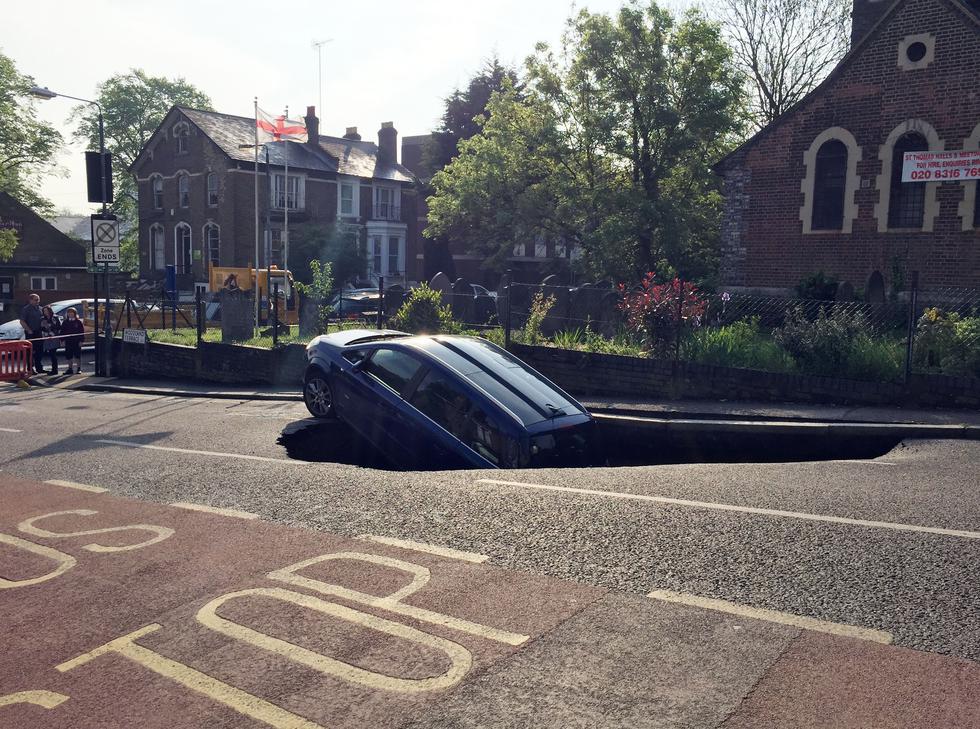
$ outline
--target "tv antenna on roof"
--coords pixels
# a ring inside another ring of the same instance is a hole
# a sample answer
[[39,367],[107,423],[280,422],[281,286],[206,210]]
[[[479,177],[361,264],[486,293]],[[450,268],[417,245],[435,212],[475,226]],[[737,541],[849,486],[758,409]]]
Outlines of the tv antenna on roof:
[[322,74],[321,47],[333,41],[332,37],[321,41],[312,40],[312,48],[315,50],[316,56],[318,96],[318,115],[322,118],[323,111],[322,92]]

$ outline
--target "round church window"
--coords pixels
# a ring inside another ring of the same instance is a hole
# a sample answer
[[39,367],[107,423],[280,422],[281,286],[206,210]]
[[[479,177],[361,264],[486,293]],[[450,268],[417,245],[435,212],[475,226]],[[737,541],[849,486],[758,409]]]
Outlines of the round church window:
[[908,60],[914,63],[921,61],[926,56],[927,48],[923,42],[914,42],[908,46],[906,53]]

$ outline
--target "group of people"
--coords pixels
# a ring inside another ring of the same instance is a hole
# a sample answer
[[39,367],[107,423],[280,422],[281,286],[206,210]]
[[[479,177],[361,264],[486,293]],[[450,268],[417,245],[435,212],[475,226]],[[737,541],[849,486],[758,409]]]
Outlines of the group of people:
[[50,359],[51,370],[47,373],[54,375],[58,373],[58,364],[57,351],[63,346],[68,364],[67,374],[79,374],[81,370],[81,348],[84,335],[84,323],[74,307],[66,309],[64,319],[54,313],[50,306],[41,306],[39,294],[30,294],[27,306],[23,307],[20,317],[20,323],[24,331],[24,337],[32,342],[33,358],[33,374],[45,373],[42,362],[46,354]]

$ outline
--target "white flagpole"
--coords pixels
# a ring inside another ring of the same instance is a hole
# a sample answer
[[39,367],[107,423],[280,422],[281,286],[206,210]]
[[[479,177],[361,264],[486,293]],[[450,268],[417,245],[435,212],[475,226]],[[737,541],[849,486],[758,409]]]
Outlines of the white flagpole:
[[[284,201],[285,205],[284,216],[283,251],[283,269],[288,272],[289,233],[288,230],[289,219],[288,194],[289,185],[288,180],[288,140],[283,140],[285,161],[284,162]],[[285,108],[285,123],[288,123],[288,105]]]
[[259,153],[258,128],[258,110],[257,95],[254,99],[255,122],[254,133],[254,193],[255,209],[254,213],[255,221],[255,247],[254,256],[255,282],[253,286],[253,293],[255,305],[255,318],[254,325],[257,330],[259,323],[259,313],[260,309],[258,285],[259,279],[259,247],[260,243],[259,222],[259,174],[258,159]]

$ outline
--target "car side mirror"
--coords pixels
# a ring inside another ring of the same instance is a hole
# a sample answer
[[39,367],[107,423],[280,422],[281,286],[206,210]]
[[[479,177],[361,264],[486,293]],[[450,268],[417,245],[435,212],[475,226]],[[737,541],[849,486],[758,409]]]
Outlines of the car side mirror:
[[360,359],[352,364],[352,368],[351,368],[353,372],[362,372],[366,359]]

